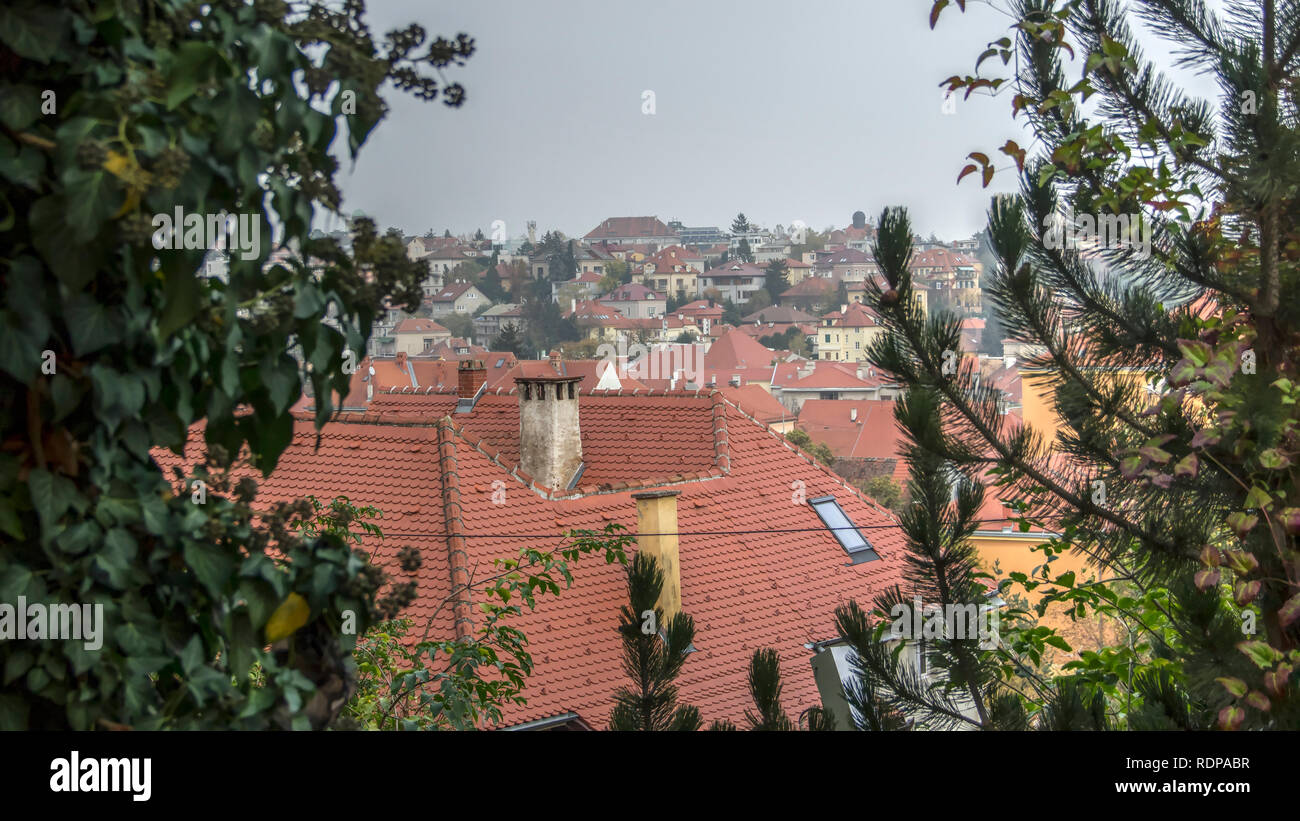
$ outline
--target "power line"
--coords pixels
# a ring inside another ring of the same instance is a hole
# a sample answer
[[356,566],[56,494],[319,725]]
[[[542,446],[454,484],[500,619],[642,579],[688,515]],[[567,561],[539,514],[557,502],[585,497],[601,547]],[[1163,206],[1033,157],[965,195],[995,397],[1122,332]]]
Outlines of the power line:
[[[879,524],[877,525],[775,529],[762,529],[719,531],[688,531],[649,533],[635,533],[629,530],[622,531],[631,536],[719,536],[785,533],[818,532],[845,530],[873,530],[901,527],[895,524]],[[457,534],[418,532],[389,533],[385,531],[384,538],[395,537],[420,537],[443,538],[454,537],[469,538],[512,539],[534,538],[541,539],[566,537],[568,533],[514,534],[461,533]],[[990,519],[988,520],[974,520],[975,524],[1002,523],[1007,519]],[[603,531],[589,531],[603,536]],[[1014,530],[1013,534],[1022,531]]]

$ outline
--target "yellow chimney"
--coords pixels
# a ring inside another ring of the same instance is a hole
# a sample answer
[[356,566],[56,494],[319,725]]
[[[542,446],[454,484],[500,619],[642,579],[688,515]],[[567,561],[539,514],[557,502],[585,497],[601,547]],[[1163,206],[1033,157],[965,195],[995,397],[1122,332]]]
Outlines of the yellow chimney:
[[664,577],[664,583],[657,605],[662,612],[665,622],[670,622],[681,609],[681,594],[679,546],[677,531],[677,497],[680,492],[672,489],[632,494],[637,503],[637,533],[638,549],[654,557]]

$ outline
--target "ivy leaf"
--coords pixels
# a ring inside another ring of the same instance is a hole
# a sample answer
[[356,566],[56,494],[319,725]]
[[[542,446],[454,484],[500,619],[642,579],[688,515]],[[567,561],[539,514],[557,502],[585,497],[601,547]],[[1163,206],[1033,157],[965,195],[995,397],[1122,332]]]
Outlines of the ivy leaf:
[[65,28],[61,10],[41,5],[13,6],[7,4],[0,7],[0,39],[19,56],[44,64],[48,63],[56,51]]
[[122,336],[123,323],[114,316],[110,308],[106,307],[91,294],[82,292],[74,295],[67,300],[65,308],[71,338],[75,355],[81,357],[121,340]]
[[189,41],[182,44],[177,50],[176,57],[166,75],[170,81],[165,97],[165,105],[168,110],[173,110],[188,98],[193,95],[200,85],[212,76],[214,68],[225,59],[213,46],[205,42]]
[[25,83],[0,87],[0,122],[13,131],[21,131],[26,129],[40,117],[40,90]]
[[185,563],[208,592],[215,597],[221,596],[234,569],[234,561],[226,552],[216,545],[194,542],[187,542],[182,551]]
[[77,168],[69,171],[64,175],[65,188],[63,220],[72,233],[71,238],[76,243],[88,241],[98,234],[103,224],[114,212],[118,206],[116,186],[111,175],[101,170],[89,170]]
[[270,617],[265,629],[267,643],[274,643],[291,635],[307,623],[310,616],[310,608],[305,598],[295,592],[291,592]]

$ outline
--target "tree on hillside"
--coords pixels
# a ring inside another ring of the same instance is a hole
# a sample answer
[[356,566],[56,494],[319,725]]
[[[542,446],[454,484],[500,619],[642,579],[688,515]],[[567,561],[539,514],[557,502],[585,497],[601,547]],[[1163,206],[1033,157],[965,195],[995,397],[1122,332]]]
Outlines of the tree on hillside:
[[788,268],[785,259],[773,259],[767,266],[765,270],[765,290],[774,298],[779,297],[780,294],[789,289]]
[[500,333],[490,342],[489,350],[496,352],[510,351],[520,358],[524,357],[524,343],[513,323],[508,322],[503,325]]
[[617,690],[609,724],[610,730],[633,731],[693,731],[701,728],[701,717],[697,708],[678,703],[678,688],[674,682],[687,660],[695,634],[693,619],[685,613],[678,613],[669,621],[658,603],[664,582],[664,575],[651,555],[639,552],[627,567],[629,603],[621,608],[619,632],[622,640],[624,672],[632,683]]
[[742,238],[739,243],[736,250],[736,257],[746,263],[754,263],[754,256],[748,238]]
[[772,305],[772,298],[766,289],[760,289],[753,292],[740,311],[742,316],[750,314],[768,307]]
[[616,282],[615,286],[631,283],[631,274],[630,267],[626,261],[615,258],[605,261],[605,275]]
[[473,324],[472,317],[463,313],[452,313],[440,316],[435,320],[449,331],[454,338],[470,339],[473,335]]
[[733,220],[730,231],[734,235],[742,235],[748,233],[753,230],[753,227],[742,211]]
[[[113,7],[12,0],[1,11],[0,44],[8,58],[0,86],[1,157],[5,309],[0,316],[0,408],[5,446],[0,454],[0,574],[7,599],[103,605],[102,622],[112,626],[101,652],[87,653],[79,642],[0,641],[6,683],[0,698],[0,725],[8,729],[322,728],[346,700],[355,635],[342,629],[348,610],[363,631],[381,606],[400,606],[403,598],[376,597],[381,580],[335,536],[299,537],[288,528],[304,514],[303,502],[255,507],[256,481],[229,468],[270,474],[294,435],[292,407],[310,381],[319,428],[334,412],[333,393],[345,394],[386,296],[397,306],[418,306],[426,268],[364,216],[350,220],[350,252],[332,237],[310,237],[311,220],[322,211],[341,216],[337,148],[352,161],[386,112],[387,83],[457,107],[465,90],[437,78],[475,50],[469,37],[431,39],[419,25],[378,37],[364,19],[364,3],[323,6],[287,18],[284,3],[118,4]],[[238,214],[239,245],[223,278],[197,276],[206,243],[174,243],[153,217],[177,211],[192,215]],[[194,425],[202,425],[197,467],[165,477],[155,460],[155,446],[181,452]],[[274,227],[312,266],[292,260],[263,271]],[[39,88],[53,93],[58,113],[41,113]]]

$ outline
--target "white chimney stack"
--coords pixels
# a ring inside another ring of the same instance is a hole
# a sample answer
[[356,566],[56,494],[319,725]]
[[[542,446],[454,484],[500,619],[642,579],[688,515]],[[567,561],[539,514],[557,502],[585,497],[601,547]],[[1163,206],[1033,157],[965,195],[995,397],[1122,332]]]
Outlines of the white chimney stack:
[[857,408],[855,407],[850,409],[850,417],[851,421],[857,421],[858,413]]

